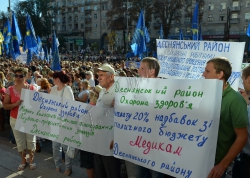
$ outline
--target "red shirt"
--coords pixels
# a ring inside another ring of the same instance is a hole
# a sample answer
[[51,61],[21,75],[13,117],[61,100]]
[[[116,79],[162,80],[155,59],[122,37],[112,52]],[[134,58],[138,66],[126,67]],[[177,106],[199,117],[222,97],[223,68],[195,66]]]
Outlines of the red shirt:
[[[15,85],[8,87],[6,90],[5,94],[8,94],[10,97],[10,102],[11,104],[16,103],[19,99],[20,101],[21,93],[18,93],[15,88]],[[16,119],[18,114],[19,106],[15,106],[17,107],[12,108],[10,112],[10,116]],[[35,86],[31,85],[29,87],[30,90],[37,90]]]

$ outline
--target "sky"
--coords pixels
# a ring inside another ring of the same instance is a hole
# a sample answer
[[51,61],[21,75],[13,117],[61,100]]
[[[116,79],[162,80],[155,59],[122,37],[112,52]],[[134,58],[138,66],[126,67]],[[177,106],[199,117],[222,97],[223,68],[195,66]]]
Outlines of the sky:
[[[7,12],[7,8],[9,5],[9,0],[0,0],[0,5],[1,3],[0,7],[0,11],[2,11]],[[10,0],[11,4],[11,7],[13,7],[13,3],[18,0]],[[18,1],[22,1],[24,0],[20,0]]]

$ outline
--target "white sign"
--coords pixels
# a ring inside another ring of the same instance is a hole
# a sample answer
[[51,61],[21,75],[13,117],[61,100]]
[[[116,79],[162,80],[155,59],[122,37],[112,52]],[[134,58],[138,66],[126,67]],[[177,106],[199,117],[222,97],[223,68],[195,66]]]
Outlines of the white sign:
[[150,169],[170,175],[179,178],[187,177],[194,178],[206,178],[214,165],[220,114],[222,94],[222,81],[211,79],[212,80],[160,79],[126,78],[117,78],[116,85],[115,111],[114,128],[114,156],[134,163]]
[[27,53],[26,52],[22,52],[21,50],[21,55],[18,56],[17,59],[18,60],[22,63],[25,64],[27,61]]
[[225,57],[231,62],[232,68],[232,74],[228,81],[234,89],[238,88],[238,80],[241,75],[241,66],[244,52],[245,42],[235,42],[213,41],[199,41],[177,40],[167,40],[163,39],[161,40],[157,40],[157,57],[160,63],[161,68],[159,74],[160,77],[171,78],[175,78],[182,79],[180,78],[195,79],[200,79],[204,71],[207,61],[215,57]]
[[104,108],[93,106],[53,95],[23,89],[21,96],[23,103],[19,107],[17,121],[15,129],[27,133],[65,144],[76,148],[106,156],[114,155],[110,149],[110,143],[113,139],[113,133],[114,111],[112,108]]

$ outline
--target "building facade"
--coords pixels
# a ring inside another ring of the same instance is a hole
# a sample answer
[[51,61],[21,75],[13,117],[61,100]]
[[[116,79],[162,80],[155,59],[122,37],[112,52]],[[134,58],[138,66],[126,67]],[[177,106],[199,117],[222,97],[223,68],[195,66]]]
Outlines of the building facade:
[[[111,0],[51,0],[50,5],[53,18],[52,29],[56,31],[59,36],[63,36],[66,40],[66,45],[69,50],[76,50],[89,47],[94,44],[100,49],[109,49],[106,39],[106,35],[111,32],[109,31],[107,24],[106,12],[111,8]],[[203,12],[203,18],[199,25],[202,27],[202,36],[204,40],[222,41],[224,38],[225,23],[230,19],[230,30],[229,41],[246,41],[248,45],[249,38],[246,36],[246,32],[250,18],[250,0],[205,0],[205,6],[201,9]],[[183,8],[181,21],[177,22],[173,21],[171,27],[169,37],[177,39],[179,38],[179,30],[182,29],[184,37],[187,39],[191,39],[191,24],[192,18],[185,16],[185,11]],[[156,27],[160,27],[161,22],[157,19],[157,15],[153,13],[151,25],[149,28],[151,40],[151,46],[155,46],[155,41],[159,36],[159,31]],[[116,47],[123,47],[124,42],[123,33],[122,31],[117,31],[116,42]],[[131,38],[133,35],[134,28],[136,24],[130,28]],[[193,5],[192,10],[196,1],[196,0],[191,0]],[[230,15],[228,16],[228,9],[230,9]],[[130,40],[125,42],[129,44]]]
[[50,3],[50,8],[51,6],[50,12],[53,16],[52,29],[56,31],[58,36],[60,36],[67,40],[65,42],[68,49],[72,51],[73,50],[77,50],[86,48],[90,45],[95,44],[99,49],[106,48],[105,44],[105,37],[109,31],[107,28],[106,17],[106,13],[111,3],[107,0],[52,0]]

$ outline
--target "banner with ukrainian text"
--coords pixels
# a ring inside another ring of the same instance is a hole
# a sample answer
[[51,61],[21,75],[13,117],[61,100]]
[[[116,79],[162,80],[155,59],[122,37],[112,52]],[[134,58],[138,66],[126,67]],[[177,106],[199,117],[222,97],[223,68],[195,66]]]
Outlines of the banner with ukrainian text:
[[113,108],[104,108],[93,106],[83,103],[53,95],[22,89],[21,97],[23,102],[19,107],[18,115],[15,129],[27,133],[41,137],[87,151],[107,156],[113,155],[112,150],[110,150],[110,143],[113,139],[113,132],[114,112]]
[[199,41],[177,40],[157,40],[157,57],[159,61],[161,68],[159,74],[160,77],[171,78],[175,78],[182,79],[180,78],[193,79],[200,79],[204,71],[207,61],[215,57],[225,57],[231,62],[232,68],[232,74],[228,81],[236,91],[238,87],[239,78],[241,77],[241,66],[243,58],[244,50],[245,46],[245,42],[235,42],[213,41]]
[[220,113],[222,94],[222,81],[211,79],[211,80],[161,79],[129,78],[118,77],[116,81],[115,116],[114,121],[114,156],[134,163],[153,170],[179,178],[187,177],[194,178],[206,178],[214,164]]

